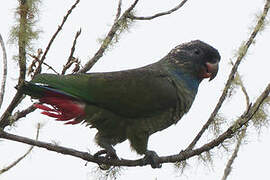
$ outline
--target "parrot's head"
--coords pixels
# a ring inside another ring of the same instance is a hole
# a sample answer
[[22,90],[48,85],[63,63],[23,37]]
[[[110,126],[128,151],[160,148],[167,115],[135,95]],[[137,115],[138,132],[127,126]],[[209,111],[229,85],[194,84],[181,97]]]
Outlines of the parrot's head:
[[209,45],[199,40],[194,40],[196,41],[193,41],[176,46],[168,55],[169,55],[169,59],[176,67],[188,73],[192,76],[194,76],[200,80],[200,81],[205,78],[209,78],[209,80],[211,80],[215,78],[217,74],[218,70],[218,66],[220,59],[221,58],[219,53],[216,49]]

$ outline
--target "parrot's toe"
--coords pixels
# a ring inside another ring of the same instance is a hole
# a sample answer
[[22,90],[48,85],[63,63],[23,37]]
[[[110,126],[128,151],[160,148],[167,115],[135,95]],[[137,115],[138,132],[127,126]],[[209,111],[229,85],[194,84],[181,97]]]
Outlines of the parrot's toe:
[[117,155],[116,154],[115,150],[114,149],[112,150],[108,150],[105,149],[101,150],[94,154],[95,159],[96,158],[100,156],[105,154],[105,157],[111,159],[119,159]]
[[159,163],[159,157],[155,151],[146,151],[145,154],[144,160],[146,163],[150,163],[151,167],[154,168],[161,168],[162,166],[163,165]]
[[104,149],[105,150],[101,150],[95,153],[94,156],[96,158],[104,154],[107,154],[107,151]]
[[[101,150],[94,154],[94,157],[97,158],[100,156],[105,154],[105,158],[112,159],[119,159],[117,155],[116,154],[115,150],[113,148],[110,152],[110,150],[104,150],[106,149],[102,150]],[[99,164],[100,169],[103,170],[109,170],[111,166],[106,164]]]

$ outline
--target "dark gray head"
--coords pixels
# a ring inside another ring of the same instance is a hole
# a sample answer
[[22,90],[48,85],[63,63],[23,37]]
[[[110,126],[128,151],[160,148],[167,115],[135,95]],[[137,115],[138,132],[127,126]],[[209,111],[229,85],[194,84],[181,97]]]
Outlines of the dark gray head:
[[210,78],[210,80],[214,79],[217,74],[218,70],[218,64],[221,58],[219,53],[216,49],[209,45],[199,40],[196,40],[176,46],[173,50],[171,50],[167,57],[169,56],[169,61],[174,64],[177,68],[179,68],[201,80],[205,78]]

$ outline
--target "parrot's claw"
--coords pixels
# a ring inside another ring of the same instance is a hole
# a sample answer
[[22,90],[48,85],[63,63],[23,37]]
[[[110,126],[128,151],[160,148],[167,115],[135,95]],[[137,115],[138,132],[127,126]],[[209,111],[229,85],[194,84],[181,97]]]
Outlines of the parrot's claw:
[[159,157],[155,151],[146,151],[145,154],[144,160],[146,163],[150,163],[151,167],[154,168],[161,168],[162,166],[163,165],[159,163]]
[[105,150],[101,150],[99,151],[94,154],[94,158],[96,158],[104,154],[107,154],[107,151]]
[[[112,159],[119,159],[116,154],[115,150],[113,148],[113,151],[109,151],[104,149],[105,150],[101,150],[94,154],[94,158],[98,158],[100,156],[104,154],[106,154],[105,157],[105,158]],[[103,170],[109,170],[111,166],[106,164],[99,164],[100,169]]]
[[102,150],[101,150],[94,154],[95,159],[96,158],[104,154],[106,154],[105,157],[105,158],[114,159],[119,159],[117,155],[116,154],[115,150],[111,151],[109,151],[104,149]]

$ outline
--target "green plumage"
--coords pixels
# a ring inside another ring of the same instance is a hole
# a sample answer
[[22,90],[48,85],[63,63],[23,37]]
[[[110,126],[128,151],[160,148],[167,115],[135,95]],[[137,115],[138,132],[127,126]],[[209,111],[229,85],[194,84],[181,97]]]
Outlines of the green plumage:
[[106,73],[95,73],[60,76],[52,74],[43,74],[36,77],[31,83],[42,83],[47,84],[51,87],[58,89],[85,102],[113,111],[113,112],[126,117],[141,117],[150,116],[157,111],[164,110],[164,108],[172,106],[176,97],[176,90],[173,84],[169,80],[168,75],[162,75],[160,72],[150,68],[143,68],[145,69],[125,71]]
[[[127,139],[130,141],[131,146],[138,154],[145,154],[147,151],[147,145],[149,136],[158,131],[162,130],[179,121],[182,116],[190,109],[196,95],[199,84],[203,78],[215,78],[217,71],[217,67],[220,57],[217,50],[210,46],[200,41],[194,41],[178,46],[162,59],[156,63],[141,68],[123,71],[104,73],[96,73],[65,75],[42,74],[35,77],[31,82],[27,82],[23,88],[24,92],[34,98],[42,98],[46,95],[46,91],[53,91],[64,95],[70,97],[79,103],[83,104],[85,116],[78,118],[92,127],[97,129],[96,142],[110,153],[114,153],[112,146]],[[152,167],[158,167],[153,163]]]
[[[98,129],[99,132],[96,138],[98,144],[106,139],[110,144],[114,145],[127,139],[129,139],[133,148],[141,155],[146,151],[148,138],[152,133],[163,129],[172,124],[180,118],[179,111],[176,115],[177,97],[177,90],[166,73],[161,73],[160,68],[156,68],[160,64],[156,64],[155,66],[134,70],[106,73],[97,73],[68,75],[62,76],[51,74],[42,74],[37,76],[31,83],[36,83],[45,84],[52,88],[60,90],[79,100],[86,103],[85,111],[87,115],[85,122],[93,127]],[[34,89],[40,92],[40,88]]]

